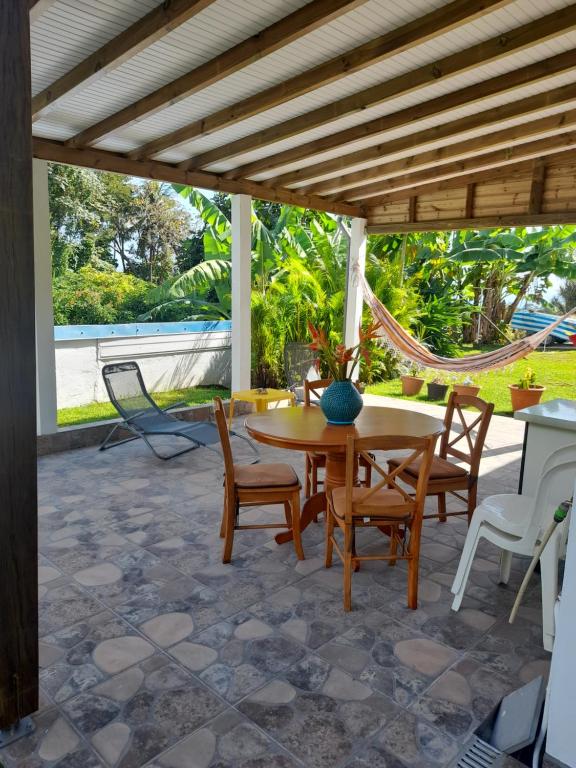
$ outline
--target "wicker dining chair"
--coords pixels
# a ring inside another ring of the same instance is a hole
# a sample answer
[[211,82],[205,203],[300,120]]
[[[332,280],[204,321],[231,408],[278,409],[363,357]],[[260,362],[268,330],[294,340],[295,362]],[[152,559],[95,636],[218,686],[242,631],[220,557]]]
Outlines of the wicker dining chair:
[[[225,412],[221,398],[215,397],[214,402],[215,417],[221,441],[225,471],[223,512],[219,537],[224,538],[223,563],[229,563],[231,559],[235,531],[274,528],[287,528],[292,530],[295,549],[298,559],[304,559],[300,530],[300,496],[301,486],[298,476],[291,465],[282,463],[264,463],[244,465],[234,464]],[[283,503],[286,523],[240,524],[239,515],[240,507],[273,505]]]
[[[480,463],[485,440],[495,405],[474,396],[458,394],[452,391],[448,401],[444,423],[445,429],[440,442],[439,455],[434,456],[428,480],[427,496],[438,496],[438,512],[424,515],[424,519],[438,519],[444,523],[448,516],[467,514],[469,523],[477,503],[477,489]],[[418,460],[408,465],[403,464],[404,468],[399,475],[400,479],[414,488],[418,479],[419,467]],[[465,509],[448,512],[446,508],[446,493],[452,494],[465,503]],[[387,461],[391,470],[398,467],[402,459],[392,458]],[[462,430],[451,436],[456,414]],[[462,408],[468,408],[475,412],[472,418],[467,421]],[[452,457],[469,466],[458,466],[448,459]],[[454,446],[461,441],[466,441],[467,450]],[[459,491],[464,491],[466,495],[462,495]]]
[[[436,436],[422,438],[398,436],[359,438],[349,435],[347,440],[346,459],[346,485],[330,489],[327,495],[328,500],[325,565],[331,567],[334,547],[344,564],[344,610],[351,610],[352,573],[361,560],[387,560],[393,564],[398,559],[408,560],[408,608],[417,609],[420,541],[423,511],[426,494],[426,486],[436,441]],[[358,527],[376,527],[389,536],[389,548],[385,554],[358,554],[355,545],[355,534]],[[378,482],[367,489],[354,485],[355,460],[358,453],[379,476]],[[406,449],[411,452],[396,468],[387,471],[368,453],[375,450],[388,451],[392,449]],[[397,482],[399,474],[413,461],[420,461],[415,495],[411,495]],[[336,527],[342,530],[344,537],[342,549],[336,540],[334,533]]]
[[[312,495],[318,493],[318,485],[324,482],[319,477],[319,469],[325,468],[326,464],[326,458],[325,454],[317,452],[307,452],[305,463],[305,497],[308,498]],[[332,383],[332,379],[319,379],[304,382],[304,405],[318,405],[321,396],[324,390]],[[359,466],[364,469],[364,476],[360,481],[362,485],[369,486],[371,482],[371,465],[360,456]],[[360,389],[359,383],[356,383],[356,387]]]

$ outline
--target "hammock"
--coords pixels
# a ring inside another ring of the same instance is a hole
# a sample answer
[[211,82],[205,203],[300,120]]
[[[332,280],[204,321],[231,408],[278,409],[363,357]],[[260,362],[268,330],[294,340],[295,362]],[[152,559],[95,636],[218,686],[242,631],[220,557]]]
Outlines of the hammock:
[[548,326],[528,337],[511,343],[499,349],[487,353],[470,355],[455,359],[437,356],[411,336],[395,319],[374,294],[364,276],[356,270],[356,275],[362,289],[364,300],[369,307],[375,320],[380,323],[389,344],[402,355],[414,362],[426,367],[459,373],[490,370],[506,366],[524,357],[538,347],[554,329],[558,327],[566,318],[576,312],[576,308],[558,318]]

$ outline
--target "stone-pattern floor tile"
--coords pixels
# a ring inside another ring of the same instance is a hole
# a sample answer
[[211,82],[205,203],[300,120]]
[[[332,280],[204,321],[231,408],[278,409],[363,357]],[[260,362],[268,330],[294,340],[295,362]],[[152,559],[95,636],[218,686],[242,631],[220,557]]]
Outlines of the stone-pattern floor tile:
[[[108,673],[119,671],[118,666],[123,665],[129,666],[141,660],[140,655],[145,652],[149,655],[153,652],[153,647],[142,640],[131,626],[109,611],[105,611],[54,632],[42,638],[40,646],[40,683],[55,703],[60,703],[104,680]],[[130,643],[136,643],[136,649],[130,652]]]
[[513,625],[509,624],[507,618],[503,619],[472,648],[469,655],[480,663],[489,667],[499,674],[516,676],[518,684],[529,681],[539,673],[547,677],[551,654],[544,650],[542,643],[541,610],[539,606],[533,609],[526,607],[521,609]]
[[156,758],[149,768],[299,768],[302,764],[287,753],[248,720],[236,711],[228,710]]
[[314,650],[341,633],[344,627],[356,625],[358,617],[351,613],[344,613],[342,609],[342,595],[340,590],[327,587],[310,578],[305,578],[298,582],[278,591],[272,596],[249,607],[250,613],[272,626],[279,628],[283,633]]
[[138,768],[218,714],[224,708],[222,702],[201,683],[162,655],[155,655],[67,701],[63,706],[64,712],[78,731],[87,739],[108,765],[124,768]]
[[376,690],[390,697],[402,706],[406,706],[429,686],[446,669],[458,660],[459,654],[456,650],[402,625],[391,619],[383,612],[373,612],[363,616],[363,621],[318,649],[319,654],[331,663],[337,665]]
[[375,692],[368,686],[315,655],[309,654],[290,669],[242,701],[237,708],[310,768],[335,768],[345,762],[351,754],[402,711],[392,700]]
[[145,549],[128,545],[124,550],[115,554],[98,565],[72,574],[74,580],[81,585],[92,595],[112,607],[129,599],[157,590],[181,577],[181,573]]
[[[467,531],[466,519],[452,516],[444,525],[432,520],[424,522],[418,610],[406,608],[407,563],[366,562],[353,577],[353,611],[342,611],[342,564],[324,569],[324,524],[310,525],[302,537],[307,560],[297,561],[292,544],[277,547],[273,530],[237,532],[231,565],[221,564],[222,465],[213,454],[201,450],[161,463],[142,444],[132,443],[106,453],[88,449],[42,457],[39,463],[39,558],[41,698],[36,731],[0,753],[5,768],[235,768],[448,768],[464,739],[507,690],[548,672],[549,656],[542,648],[539,581],[536,574],[513,627],[506,619],[528,562],[515,556],[509,585],[498,585],[498,549],[481,541],[461,611],[451,612],[451,588]],[[515,422],[494,417],[478,488],[481,499],[493,492],[516,492],[521,440]],[[363,555],[382,551],[387,539],[368,528],[358,533],[357,548]],[[289,461],[303,477],[303,454],[260,446],[264,461]],[[256,508],[243,511],[246,522],[270,522],[282,516],[280,507]],[[426,508],[434,512],[437,500],[430,498]],[[449,498],[448,510],[455,511],[458,503]]]
[[191,525],[184,517],[165,510],[156,511],[146,511],[136,515],[131,515],[127,512],[118,513],[116,521],[110,524],[111,529],[123,536],[129,541],[140,546],[145,546],[170,537],[186,533]]
[[170,649],[170,654],[229,702],[233,703],[265,684],[270,678],[285,671],[305,655],[305,650],[300,644],[276,631],[269,625],[247,613],[242,612],[231,619],[221,622],[178,644]]
[[170,613],[188,613],[197,629],[204,628],[237,612],[240,607],[226,600],[213,589],[202,584],[189,577],[183,576],[164,585],[151,583],[145,584],[132,596],[126,595],[124,601],[114,605],[114,610],[131,623],[138,626],[156,617]]
[[424,695],[417,700],[411,708],[414,713],[430,722],[439,730],[456,739],[465,740],[484,720],[494,709],[501,699],[515,687],[510,677],[500,675],[490,668],[482,666],[467,656],[439,677]]
[[218,593],[225,600],[236,605],[238,609],[245,607],[263,599],[269,594],[302,577],[300,575],[272,557],[263,556],[261,552],[251,551],[236,555],[229,564],[218,563],[202,570],[196,574],[195,578]]
[[0,752],[0,760],[9,768],[65,768],[104,768],[104,764],[99,757],[77,733],[65,716],[54,707],[33,715],[34,729],[30,734],[11,744]]
[[346,764],[346,768],[446,768],[452,765],[459,751],[457,742],[438,730],[427,721],[407,712],[403,712],[400,716],[382,730],[367,748],[361,751],[353,760]]
[[44,593],[39,598],[39,633],[41,637],[51,632],[64,627],[102,611],[101,604],[83,591],[77,586],[63,578],[46,585]]

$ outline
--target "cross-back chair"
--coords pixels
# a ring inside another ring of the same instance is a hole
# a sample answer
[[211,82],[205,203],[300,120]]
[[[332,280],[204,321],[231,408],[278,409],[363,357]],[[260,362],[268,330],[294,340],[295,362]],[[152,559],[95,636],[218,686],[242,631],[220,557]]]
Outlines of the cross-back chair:
[[[424,515],[424,519],[436,518],[443,522],[450,516],[467,514],[469,523],[477,503],[477,491],[480,463],[485,440],[495,405],[474,396],[458,394],[453,391],[448,400],[444,422],[445,430],[440,441],[439,454],[433,458],[429,476],[427,491],[428,496],[436,495],[438,499],[438,512]],[[406,466],[398,476],[412,488],[416,485],[419,467],[417,461]],[[446,493],[454,495],[466,505],[463,510],[447,512],[446,505]],[[397,467],[402,459],[393,458],[388,461],[390,468]],[[456,415],[462,430],[452,434]],[[455,465],[449,458],[457,459],[469,466],[465,467]],[[464,408],[470,409],[475,413],[466,420]]]
[[[326,464],[326,458],[325,454],[318,452],[307,452],[305,464],[305,497],[308,498],[312,495],[318,492],[318,486],[324,482],[319,476],[319,470],[325,468]],[[332,383],[332,379],[318,379],[304,381],[304,404],[308,406],[318,404],[324,390]],[[365,471],[360,483],[365,486],[369,486],[371,482],[371,466],[361,456],[359,462],[360,467]],[[360,385],[356,382],[355,386],[360,390]]]
[[[392,565],[398,559],[408,560],[408,608],[417,609],[420,541],[423,511],[426,494],[426,486],[436,441],[436,436],[420,438],[401,436],[372,437],[355,439],[353,435],[348,435],[346,451],[346,482],[344,486],[329,490],[326,532],[326,568],[331,567],[334,548],[344,564],[344,610],[351,610],[352,573],[361,560],[388,560]],[[389,548],[385,554],[358,555],[355,545],[355,532],[358,527],[376,527],[389,536]],[[368,488],[354,485],[355,458],[359,454],[379,477],[375,484]],[[392,449],[406,449],[411,453],[395,467],[387,470],[372,456],[372,451],[388,451]],[[399,476],[407,466],[416,461],[420,462],[415,493],[410,495],[398,482]],[[336,526],[343,531],[344,539],[342,548],[337,542],[334,533]]]
[[[225,471],[223,512],[219,536],[224,539],[223,562],[228,563],[231,559],[235,531],[272,528],[287,528],[292,530],[295,549],[298,559],[304,559],[300,530],[300,497],[301,485],[297,475],[290,464],[276,463],[241,465],[234,463],[225,411],[221,398],[215,397],[214,402],[215,418],[221,442]],[[240,507],[263,506],[283,503],[286,523],[240,524]]]

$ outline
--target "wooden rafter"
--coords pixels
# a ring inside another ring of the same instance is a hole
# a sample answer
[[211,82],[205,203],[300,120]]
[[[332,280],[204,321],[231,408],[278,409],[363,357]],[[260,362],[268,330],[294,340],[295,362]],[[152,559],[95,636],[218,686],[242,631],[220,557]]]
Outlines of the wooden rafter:
[[[430,168],[440,176],[445,170],[458,167],[457,160],[467,160],[472,166],[477,157],[481,160],[486,157],[515,159],[523,154],[523,144],[528,154],[532,145],[540,146],[540,139],[549,138],[574,131],[576,127],[576,108],[572,110],[469,139],[447,146],[396,160],[368,170],[366,174],[367,178],[377,178],[377,181],[348,188],[330,197],[335,200],[352,200],[361,199],[380,194],[384,186],[389,183],[393,186],[395,179],[409,172],[413,174]],[[302,193],[317,194],[325,193],[316,187],[298,189]],[[512,147],[518,147],[517,152],[512,151]],[[557,146],[557,142],[552,142],[550,146]],[[492,150],[489,155],[485,154],[488,150]],[[559,143],[564,144],[560,138]]]
[[[378,136],[388,130],[411,125],[417,121],[483,100],[494,95],[502,94],[564,72],[573,70],[576,65],[576,48],[565,52],[447,94],[383,116],[362,124],[336,132],[321,138],[240,166],[225,174],[227,178],[246,178],[273,168],[280,168],[327,151],[345,147],[352,142]],[[356,155],[361,156],[361,149]]]
[[413,46],[420,45],[439,35],[444,34],[514,1],[512,0],[454,0],[448,4],[404,25],[283,82],[233,104],[149,142],[130,153],[131,157],[137,158],[152,157],[169,148],[174,147],[198,137],[207,135],[284,103],[380,62]]
[[67,142],[72,148],[93,144],[104,136],[118,129],[192,95],[241,69],[353,9],[363,4],[367,0],[314,0],[298,10],[191,71],[79,133]]
[[[576,84],[571,84],[483,111],[477,112],[465,117],[412,133],[390,141],[385,141],[372,146],[325,161],[305,166],[263,181],[264,184],[288,187],[295,183],[325,176],[409,150],[416,150],[442,140],[450,140],[457,141],[460,135],[470,131],[500,124],[506,120],[527,116],[550,107],[568,104],[576,101]],[[340,189],[371,178],[372,168],[366,168],[354,172],[315,183],[305,188],[313,188],[322,194]],[[576,54],[574,60],[576,65]]]
[[292,137],[358,112],[425,87],[431,84],[519,51],[576,28],[576,5],[571,5],[508,32],[431,63],[339,100],[257,132],[253,134],[200,154],[182,163],[183,168],[196,169],[229,159]]
[[362,210],[359,206],[331,202],[319,197],[301,195],[287,189],[271,189],[249,180],[228,180],[218,175],[206,172],[188,172],[174,165],[150,160],[140,161],[131,159],[116,153],[90,148],[75,149],[62,143],[34,137],[33,146],[34,156],[41,159],[117,173],[193,186],[230,193],[247,194],[257,198],[309,208],[360,217]]
[[214,2],[214,0],[174,0],[159,5],[127,29],[89,56],[68,72],[35,96],[32,101],[32,113],[37,116],[44,109],[80,85],[86,85],[97,77],[118,66],[187,21]]
[[[373,199],[380,200],[383,193],[388,200],[391,195],[404,194],[419,194],[420,188],[441,180],[462,176],[482,170],[497,168],[514,164],[527,159],[533,159],[570,150],[576,146],[576,130],[571,132],[488,153],[423,171],[407,174],[385,181],[380,182],[380,195],[375,198],[362,198],[361,202],[371,205]],[[352,197],[345,202],[355,201],[356,197]]]

